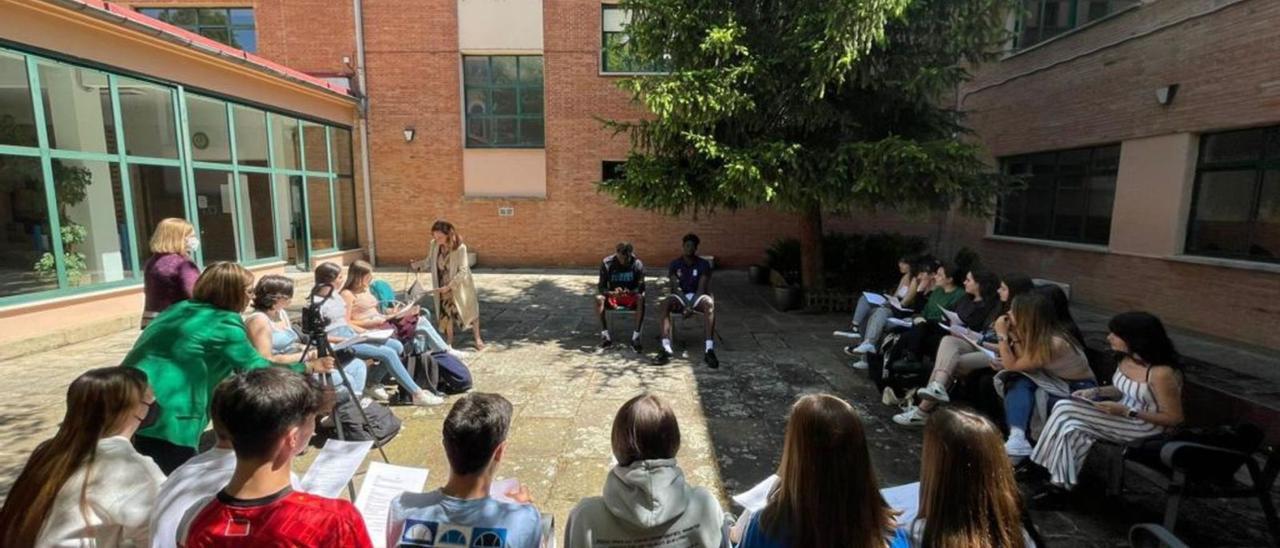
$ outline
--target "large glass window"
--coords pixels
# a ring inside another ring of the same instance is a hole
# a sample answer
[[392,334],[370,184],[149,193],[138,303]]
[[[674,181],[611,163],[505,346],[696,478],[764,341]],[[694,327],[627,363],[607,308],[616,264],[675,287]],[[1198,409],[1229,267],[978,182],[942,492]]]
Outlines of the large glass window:
[[625,27],[630,21],[630,12],[616,5],[603,4],[602,9],[602,41],[601,72],[608,73],[657,73],[665,70],[661,63],[643,63],[631,50],[631,44]]
[[306,177],[311,248],[321,250],[335,248],[334,232],[330,191],[330,182],[327,178],[315,177]]
[[1022,49],[1070,31],[1076,28],[1108,16],[1122,10],[1139,4],[1142,0],[1020,0],[1021,13],[1018,19],[1014,45],[1015,49]]
[[1204,135],[1202,139],[1186,249],[1189,254],[1204,255],[1273,262],[1280,261],[1280,126]]
[[69,286],[75,287],[95,283],[120,281],[132,276],[132,260],[129,255],[126,219],[124,211],[123,191],[118,162],[56,159],[52,163],[58,217],[61,228],[63,251]]
[[74,151],[117,154],[114,119],[107,73],[53,62],[42,61],[38,64],[41,98],[44,105],[44,117],[50,148]]
[[186,214],[181,170],[177,167],[135,164],[131,163],[129,167],[129,174],[139,257],[144,262],[151,255],[149,245],[154,230],[160,221],[166,218],[187,218]]
[[257,173],[241,173],[239,177],[240,205],[240,221],[245,233],[243,239],[245,251],[244,260],[254,260],[265,259],[277,256],[275,225],[272,207],[272,184],[270,175]]
[[1120,149],[1119,145],[1050,152],[1005,158],[1002,163],[1007,173],[1024,177],[1027,187],[1001,198],[995,234],[1003,235],[1104,245],[1108,244]]
[[172,89],[127,78],[119,77],[117,81],[127,154],[133,156],[158,157],[177,159],[177,142],[175,136],[175,115],[173,105]]
[[266,113],[261,110],[241,105],[234,105],[232,109],[235,128],[235,140],[238,163],[244,165],[262,167],[268,167],[268,145],[266,119]]
[[464,56],[464,87],[467,147],[514,148],[542,148],[544,141],[543,57],[539,56]]
[[0,145],[8,145],[34,147],[38,145],[35,117],[31,97],[25,58],[0,51]]
[[331,128],[330,132],[331,146],[331,154],[334,164],[334,171],[340,175],[351,175],[353,171],[351,131],[340,128]]
[[255,52],[257,47],[254,17],[252,8],[186,8],[138,8],[140,13],[201,35],[224,44],[250,52]]
[[339,246],[343,249],[351,249],[359,247],[356,204],[356,191],[354,181],[351,177],[338,177],[334,184],[335,199]]
[[234,215],[235,205],[232,183],[232,175],[231,171],[196,169],[194,173],[196,207],[198,216],[202,255],[206,264],[215,261],[238,261],[236,246],[238,231]]
[[59,288],[53,258],[53,245],[42,169],[40,158],[6,155],[0,155],[0,221],[5,229],[0,234],[0,298]]
[[326,172],[330,170],[328,155],[329,146],[326,140],[326,127],[314,123],[304,122],[302,127],[305,155],[305,170],[310,171]]
[[[225,102],[189,93],[185,95],[187,111],[189,135],[193,159],[199,161],[226,163],[231,163],[231,142]],[[131,148],[132,142],[128,141]]]
[[274,160],[273,167],[277,169],[298,170],[302,169],[300,144],[298,132],[298,119],[271,113],[271,126]]

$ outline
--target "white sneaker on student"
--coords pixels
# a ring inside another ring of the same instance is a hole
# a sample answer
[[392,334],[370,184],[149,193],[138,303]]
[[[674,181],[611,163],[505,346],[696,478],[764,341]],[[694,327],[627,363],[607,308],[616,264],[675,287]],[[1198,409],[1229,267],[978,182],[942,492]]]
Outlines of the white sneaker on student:
[[946,389],[942,384],[932,380],[927,386],[919,390],[918,395],[925,399],[927,399],[942,403],[949,403],[949,395]]
[[922,411],[917,406],[911,406],[903,413],[897,414],[892,417],[893,422],[901,426],[918,427],[922,426],[927,422],[928,414]]
[[1033,447],[1026,438],[1024,432],[1014,429],[1011,433],[1005,444],[1006,453],[1015,463],[1030,455],[1033,451]]
[[865,359],[859,359],[850,363],[850,367],[856,370],[867,370],[869,367],[869,365]]
[[389,396],[385,388],[381,386],[377,386],[373,387],[366,387],[362,395],[380,403],[385,403],[389,401]]
[[437,395],[424,390],[419,392],[413,396],[413,405],[421,407],[434,406],[444,404],[444,399]]
[[864,342],[854,349],[854,353],[865,354],[871,353],[875,351],[875,347],[872,343],[868,342]]

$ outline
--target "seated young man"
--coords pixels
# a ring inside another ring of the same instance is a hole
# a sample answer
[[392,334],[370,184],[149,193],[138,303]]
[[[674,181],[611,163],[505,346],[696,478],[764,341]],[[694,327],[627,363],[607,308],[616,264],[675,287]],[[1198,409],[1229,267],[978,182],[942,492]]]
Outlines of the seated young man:
[[291,488],[291,465],[295,456],[305,448],[313,433],[316,417],[328,402],[318,385],[311,378],[280,368],[262,368],[230,377],[216,388],[211,403],[213,415],[220,418],[232,444],[236,458],[235,470],[228,484],[205,504],[194,505],[179,528],[178,537],[185,540],[177,545],[187,548],[249,546],[372,546],[362,517],[349,501],[326,498],[295,491]]
[[512,415],[511,403],[498,394],[470,393],[455,402],[443,425],[443,445],[450,469],[448,480],[441,489],[425,493],[405,493],[392,500],[387,517],[386,546],[491,546],[507,548],[536,548],[541,544],[542,530],[540,513],[531,503],[525,488],[507,495],[520,503],[503,502],[490,498],[490,489],[498,467],[505,455],[506,441]]
[[714,300],[708,291],[711,277],[711,264],[696,254],[701,240],[696,235],[691,233],[682,237],[683,255],[670,263],[668,273],[673,292],[661,301],[660,311],[662,320],[661,327],[662,331],[661,348],[652,362],[657,365],[666,365],[674,353],[671,346],[671,313],[681,313],[686,319],[695,312],[702,313],[706,339],[704,360],[710,368],[717,368],[719,363],[714,350]]
[[645,313],[645,288],[643,263],[634,254],[634,248],[630,242],[617,243],[615,253],[604,259],[599,272],[598,294],[595,298],[596,310],[602,326],[602,337],[601,348],[611,347],[612,343],[606,316],[608,310],[634,310],[636,314],[636,321],[631,340],[631,346],[637,353],[642,352],[640,339]]

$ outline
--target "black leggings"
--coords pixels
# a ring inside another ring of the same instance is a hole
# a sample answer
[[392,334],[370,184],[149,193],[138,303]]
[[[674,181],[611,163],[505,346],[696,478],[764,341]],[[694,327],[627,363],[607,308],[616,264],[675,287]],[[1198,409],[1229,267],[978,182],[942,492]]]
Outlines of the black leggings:
[[135,449],[141,454],[152,458],[166,476],[172,473],[178,467],[197,454],[197,449],[189,447],[176,445],[164,440],[139,435],[135,435],[132,442]]

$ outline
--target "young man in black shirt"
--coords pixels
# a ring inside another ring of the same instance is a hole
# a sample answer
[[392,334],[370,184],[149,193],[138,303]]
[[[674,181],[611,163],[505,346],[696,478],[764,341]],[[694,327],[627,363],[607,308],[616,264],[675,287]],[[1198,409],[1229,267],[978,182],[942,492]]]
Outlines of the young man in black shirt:
[[674,352],[671,346],[671,313],[680,313],[686,319],[696,312],[702,315],[706,335],[704,361],[710,368],[719,368],[719,362],[714,349],[715,320],[714,299],[709,290],[712,268],[710,262],[696,254],[701,240],[696,234],[689,233],[682,238],[683,254],[669,264],[668,275],[672,293],[664,298],[660,303],[661,325],[661,347],[657,355],[652,360],[655,365],[665,365],[669,362]]
[[634,254],[634,248],[630,242],[617,243],[615,253],[604,259],[599,272],[598,293],[595,298],[596,308],[602,327],[602,337],[601,348],[606,348],[612,345],[606,314],[607,310],[621,309],[635,311],[636,315],[635,329],[632,335],[631,346],[638,353],[642,351],[640,338],[645,312],[644,292],[645,288],[643,263]]

